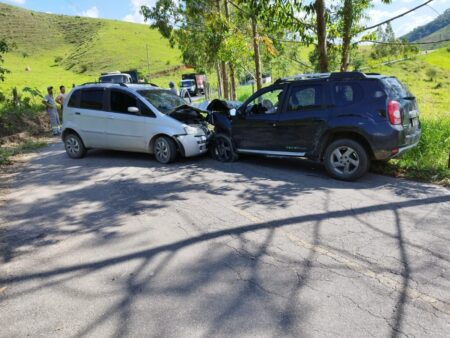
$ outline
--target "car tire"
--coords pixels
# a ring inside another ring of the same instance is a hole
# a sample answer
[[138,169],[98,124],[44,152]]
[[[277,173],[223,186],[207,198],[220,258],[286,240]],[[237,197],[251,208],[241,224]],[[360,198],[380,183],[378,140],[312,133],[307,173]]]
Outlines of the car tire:
[[74,159],[78,159],[84,157],[87,151],[81,139],[77,134],[73,133],[68,133],[64,138],[64,144],[66,152],[68,156]]
[[340,139],[329,144],[325,151],[324,158],[324,165],[329,175],[340,180],[353,181],[361,177],[368,171],[369,165],[369,158],[366,150],[359,142],[349,139]]
[[238,160],[238,155],[235,150],[233,143],[230,137],[224,134],[218,134],[214,136],[213,145],[211,149],[213,158],[219,161],[224,162],[232,162]]
[[153,148],[153,152],[155,157],[157,161],[163,164],[167,164],[172,162],[176,159],[177,153],[177,148],[175,142],[171,138],[164,136],[160,136],[155,140]]

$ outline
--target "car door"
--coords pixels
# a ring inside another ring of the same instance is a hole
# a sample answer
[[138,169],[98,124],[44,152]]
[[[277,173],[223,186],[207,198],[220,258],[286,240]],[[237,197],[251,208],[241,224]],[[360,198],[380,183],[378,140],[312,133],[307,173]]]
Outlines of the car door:
[[325,102],[328,102],[328,95],[326,95],[325,84],[321,83],[307,83],[303,84],[292,84],[287,94],[285,105],[280,115],[278,123],[278,134],[284,150],[288,152],[303,153],[313,150],[326,124],[330,114],[330,106]]
[[[134,94],[118,89],[111,89],[108,94],[109,119],[107,123],[106,130],[109,145],[112,149],[147,152],[148,148],[149,136],[151,128],[151,124],[154,124],[155,116]],[[139,112],[129,112],[129,108],[138,108]]]
[[277,130],[277,124],[280,112],[280,104],[283,100],[284,90],[285,86],[282,85],[261,90],[251,97],[239,110],[239,112],[233,121],[232,130],[232,135],[233,139],[236,144],[238,151],[243,152],[247,152],[262,153],[270,151],[275,151],[279,150]]
[[86,147],[107,147],[107,141],[105,135],[105,127],[108,117],[108,113],[105,109],[105,92],[104,88],[87,88],[80,90],[79,99],[78,97],[79,102],[73,110],[73,120],[76,124],[80,134]]

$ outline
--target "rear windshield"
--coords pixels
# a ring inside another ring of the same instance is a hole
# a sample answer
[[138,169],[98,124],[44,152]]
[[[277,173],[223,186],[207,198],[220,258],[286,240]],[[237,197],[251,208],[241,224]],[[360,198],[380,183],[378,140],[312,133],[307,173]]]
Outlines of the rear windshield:
[[407,87],[396,78],[394,77],[383,78],[382,80],[385,85],[389,95],[390,96],[394,98],[404,98],[411,97],[413,96]]
[[187,87],[191,86],[195,84],[194,80],[184,80],[181,82],[181,86],[183,87]]
[[104,76],[100,77],[100,82],[105,83],[128,83],[128,77],[125,75],[107,75],[109,76]]
[[167,90],[142,90],[137,92],[141,95],[157,109],[161,112],[165,114],[172,112],[176,108],[181,105],[185,105],[186,103],[182,98],[176,95],[172,92]]

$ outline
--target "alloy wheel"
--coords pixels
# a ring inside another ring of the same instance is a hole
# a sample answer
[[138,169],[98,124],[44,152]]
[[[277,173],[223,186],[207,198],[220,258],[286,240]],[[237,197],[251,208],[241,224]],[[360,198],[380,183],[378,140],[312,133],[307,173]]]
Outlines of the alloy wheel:
[[167,162],[169,158],[170,154],[169,153],[169,147],[167,143],[164,139],[158,139],[155,146],[155,155],[160,162]]
[[69,136],[66,140],[66,149],[68,153],[74,156],[76,156],[80,153],[81,149],[81,147],[77,139],[71,136]]
[[232,151],[231,144],[226,139],[222,138],[217,138],[216,143],[215,152],[218,159],[223,162],[230,161],[232,157]]
[[340,146],[333,151],[330,156],[330,161],[333,168],[337,173],[346,175],[350,175],[357,171],[360,165],[360,160],[357,152],[353,148],[346,146]]

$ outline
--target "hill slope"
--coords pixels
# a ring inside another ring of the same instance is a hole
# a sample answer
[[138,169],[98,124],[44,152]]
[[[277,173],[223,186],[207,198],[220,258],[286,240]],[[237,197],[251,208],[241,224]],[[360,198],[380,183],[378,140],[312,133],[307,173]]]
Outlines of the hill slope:
[[[16,86],[21,88],[28,85],[41,85],[35,79],[45,73],[55,74],[54,78],[75,83],[96,78],[100,72],[113,70],[136,69],[144,74],[164,71],[181,65],[179,50],[170,48],[168,41],[162,38],[158,31],[143,25],[111,20],[64,16],[36,12],[0,3],[0,36],[17,45],[14,51],[6,55],[5,66],[13,72],[7,76],[6,83],[0,84],[2,88]],[[147,66],[147,44],[149,52],[149,70]],[[52,76],[45,76],[47,81],[52,80]],[[32,78],[36,81],[31,83],[28,78]],[[26,72],[25,68],[32,69]]]
[[[423,38],[420,39],[419,42],[430,42],[437,41],[446,40],[450,39],[450,24],[446,26]],[[449,45],[449,44],[448,40],[447,42],[443,42],[435,44],[429,44],[425,45],[426,50],[427,49],[435,49],[444,46]]]
[[422,26],[416,28],[409,33],[403,36],[403,38],[411,42],[419,40],[426,37],[443,28],[450,25],[450,7],[442,14],[432,21]]

